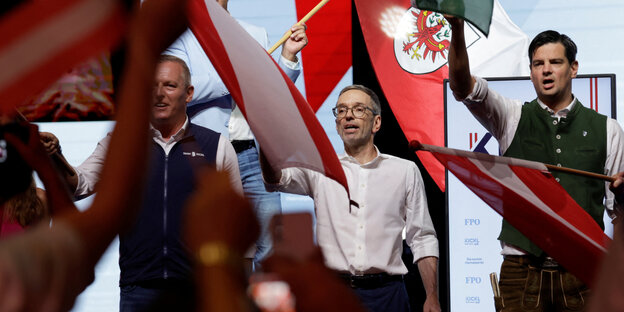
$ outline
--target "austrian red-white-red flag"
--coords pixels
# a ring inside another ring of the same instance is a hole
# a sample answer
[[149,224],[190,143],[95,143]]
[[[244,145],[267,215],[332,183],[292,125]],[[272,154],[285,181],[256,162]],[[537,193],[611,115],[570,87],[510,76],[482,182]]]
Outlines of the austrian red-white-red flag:
[[[417,140],[421,142],[440,146],[444,146],[444,101],[443,80],[448,77],[447,59],[452,30],[442,14],[413,8],[410,0],[389,0],[383,1],[355,0],[357,10],[364,37],[374,70],[391,108],[408,141]],[[484,77],[516,76],[528,74],[528,61],[527,54],[528,40],[525,34],[511,22],[498,2],[494,0],[494,6],[489,36],[487,38],[471,25],[465,26],[465,34],[472,74]],[[445,190],[444,168],[428,153],[418,153],[419,158],[440,189]]]
[[541,163],[506,157],[501,157],[422,144],[422,149],[430,152],[435,157],[464,184],[519,231],[585,283],[591,286],[610,240],[591,216],[578,205],[548,171],[545,165]]
[[74,65],[92,56],[109,49],[120,40],[124,29],[124,11],[119,0],[64,0],[42,1],[25,1],[3,16],[0,22],[0,87],[1,109],[7,111],[20,104],[28,97],[40,92]]
[[264,153],[274,169],[290,167],[303,167],[320,172],[340,183],[348,190],[346,178],[335,152],[323,129],[309,105],[291,81],[280,69],[270,55],[214,0],[191,0],[188,11],[190,27],[247,120]]

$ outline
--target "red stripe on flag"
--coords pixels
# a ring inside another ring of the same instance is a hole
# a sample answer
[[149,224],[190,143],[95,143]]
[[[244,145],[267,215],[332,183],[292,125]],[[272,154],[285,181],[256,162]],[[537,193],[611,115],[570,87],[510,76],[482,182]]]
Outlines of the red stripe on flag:
[[20,5],[4,16],[0,25],[0,34],[2,34],[2,39],[0,45],[0,51],[7,45],[18,39],[37,28],[55,18],[59,14],[83,1],[84,0],[67,0],[47,1],[30,1]]
[[[305,67],[303,71],[307,101],[314,111],[318,110],[341,79],[352,65],[351,20],[351,1],[330,1],[306,23],[308,27],[306,32],[310,43],[306,48],[301,51],[303,63]],[[295,0],[298,21],[318,4],[319,0]]]
[[[111,15],[106,18],[90,32],[81,37],[77,38],[53,55],[46,55],[44,60],[31,70],[29,70],[14,78],[12,82],[0,87],[0,98],[4,98],[0,105],[0,109],[7,111],[11,110],[16,106],[22,104],[28,97],[40,92],[66,72],[74,65],[83,61],[94,55],[110,48],[118,42],[121,36],[125,21],[125,17],[123,9],[117,4]],[[2,47],[8,47],[4,40],[2,40]],[[46,45],[43,41],[40,45]]]
[[594,102],[596,106],[596,111],[598,111],[598,77],[594,78],[594,84],[595,88],[594,93]]
[[594,98],[593,94],[594,90],[593,83],[594,85],[594,79],[592,78],[589,79],[590,87],[590,109],[594,109]]

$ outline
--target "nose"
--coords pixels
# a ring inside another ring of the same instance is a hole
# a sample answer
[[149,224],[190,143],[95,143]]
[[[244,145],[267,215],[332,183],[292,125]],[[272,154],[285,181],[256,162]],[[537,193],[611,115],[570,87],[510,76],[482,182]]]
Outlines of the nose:
[[348,108],[344,118],[348,120],[351,120],[355,118],[353,108]]
[[552,71],[552,64],[551,66],[550,62],[545,62],[543,68],[543,72],[546,73],[551,73]]
[[162,98],[164,94],[162,85],[156,84],[155,86],[154,84],[153,93],[154,97],[158,98]]

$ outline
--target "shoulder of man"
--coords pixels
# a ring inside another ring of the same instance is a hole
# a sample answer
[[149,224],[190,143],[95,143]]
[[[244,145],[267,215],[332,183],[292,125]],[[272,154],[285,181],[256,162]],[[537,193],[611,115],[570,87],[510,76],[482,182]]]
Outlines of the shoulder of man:
[[221,134],[211,129],[198,125],[194,123],[190,122],[188,130],[188,134],[191,135],[195,136],[198,140],[207,139],[216,139],[218,143],[218,141]]

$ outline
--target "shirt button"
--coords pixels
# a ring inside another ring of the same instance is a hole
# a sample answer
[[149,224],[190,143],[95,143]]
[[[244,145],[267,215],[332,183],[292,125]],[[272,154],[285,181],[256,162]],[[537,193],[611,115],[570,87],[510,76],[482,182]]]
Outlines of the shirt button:
[[365,184],[361,184],[360,186],[361,188],[365,188]]
[[363,229],[363,225],[361,223],[359,226],[360,229]]
[[557,148],[556,151],[556,153],[559,153],[557,154],[561,153],[561,149],[559,148]]
[[557,125],[558,121],[557,120],[553,120],[553,125]]
[[561,139],[561,135],[557,134],[556,136],[556,140],[557,138],[558,140]]
[[361,244],[359,247],[358,245],[358,250],[361,250],[362,248]]

